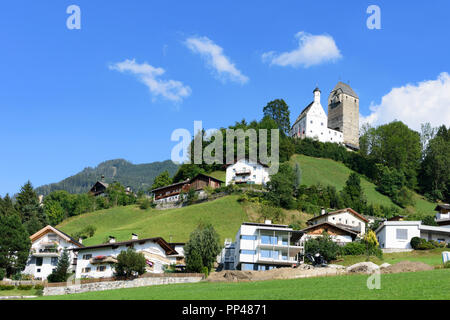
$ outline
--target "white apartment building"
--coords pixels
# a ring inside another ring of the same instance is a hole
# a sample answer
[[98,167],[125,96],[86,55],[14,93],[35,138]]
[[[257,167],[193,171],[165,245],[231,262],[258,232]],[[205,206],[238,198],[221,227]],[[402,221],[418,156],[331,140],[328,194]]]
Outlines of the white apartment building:
[[[25,269],[23,273],[31,275],[36,279],[40,279],[45,280],[52,272],[56,268],[58,261],[64,250],[68,250],[69,258],[71,262],[75,261],[75,255],[70,249],[83,247],[83,245],[68,235],[57,229],[49,225],[30,236],[32,244],[29,257]],[[72,262],[69,271],[73,271],[74,268]]]
[[243,223],[236,235],[234,249],[234,269],[241,270],[268,270],[281,267],[291,267],[297,265],[299,261],[299,255],[304,250],[298,243],[303,232],[295,231],[285,225],[279,225],[273,224],[268,219],[264,224],[260,223]]
[[146,271],[152,273],[164,273],[164,268],[173,265],[179,265],[184,264],[184,251],[182,248],[184,244],[178,243],[172,245],[168,243],[161,237],[143,239],[139,239],[137,235],[133,233],[131,241],[116,242],[114,237],[110,237],[109,243],[73,249],[78,255],[76,267],[76,278],[100,278],[113,277],[115,272],[114,265],[117,261],[117,257],[121,252],[132,248],[137,252],[142,253],[146,259],[147,264]]
[[226,172],[226,185],[235,184],[253,184],[264,185],[270,181],[269,172],[269,167],[260,163],[253,163],[246,159],[240,159],[235,163],[227,167]]
[[321,214],[310,219],[307,223],[311,226],[321,224],[327,222],[335,225],[342,228],[350,230],[356,232],[359,236],[363,236],[366,232],[366,225],[370,221],[364,217],[360,214],[351,208],[347,208],[331,212],[325,212],[325,210],[322,210]]
[[419,237],[428,240],[434,240],[440,242],[450,243],[450,227],[439,227],[423,225],[421,221],[385,221],[380,225],[376,231],[377,238],[381,248],[384,249],[412,249],[410,242],[412,238]]
[[343,144],[344,140],[343,133],[339,131],[328,128],[328,118],[320,102],[321,91],[317,88],[313,91],[314,97],[314,101],[309,104],[306,108],[304,108],[293,125],[290,132],[291,137],[300,138],[302,139],[306,137],[316,139],[321,142],[330,142]]

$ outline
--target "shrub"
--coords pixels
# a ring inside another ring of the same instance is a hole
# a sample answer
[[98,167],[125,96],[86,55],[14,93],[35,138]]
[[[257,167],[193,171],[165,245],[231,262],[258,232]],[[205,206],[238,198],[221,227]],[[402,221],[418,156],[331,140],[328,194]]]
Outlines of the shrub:
[[0,281],[4,279],[6,275],[6,270],[4,268],[0,268]]
[[205,276],[205,278],[207,278],[209,274],[209,270],[208,267],[204,266],[203,265],[202,272]]
[[33,285],[20,285],[16,288],[19,290],[31,290],[33,287]]
[[340,252],[341,255],[362,255],[366,254],[366,245],[360,242],[351,242],[340,248],[341,249]]
[[39,290],[43,290],[44,288],[45,287],[41,284],[36,284],[34,287],[34,289]]
[[411,247],[415,250],[418,250],[419,245],[420,247],[421,242],[421,238],[419,237],[413,237],[410,242]]
[[448,262],[444,263],[444,268],[449,269],[450,269],[450,261],[446,261]]
[[147,198],[148,197],[144,197],[138,200],[139,209],[140,208],[142,210],[146,210],[150,208],[152,204],[152,203],[151,199]]
[[340,249],[339,245],[332,241],[330,237],[326,232],[320,237],[314,238],[306,241],[305,248],[305,253],[309,253],[313,255],[319,252],[323,256],[326,261],[331,261],[336,259]]
[[130,278],[137,275],[141,275],[145,273],[146,264],[146,260],[143,254],[137,252],[131,248],[126,251],[122,251],[117,257],[117,263],[115,267],[115,272],[116,276]]
[[12,290],[16,287],[13,285],[0,285],[0,290],[2,291],[11,290]]

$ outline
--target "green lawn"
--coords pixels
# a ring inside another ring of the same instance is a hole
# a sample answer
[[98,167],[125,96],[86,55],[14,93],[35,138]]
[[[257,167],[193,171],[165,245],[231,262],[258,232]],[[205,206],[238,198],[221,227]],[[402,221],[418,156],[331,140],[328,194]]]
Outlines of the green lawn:
[[220,180],[224,182],[226,181],[226,172],[224,171],[215,171],[209,174],[208,175]]
[[[371,256],[369,260],[370,261],[380,265],[384,263],[394,264],[405,260],[417,262],[422,262],[434,266],[442,265],[442,252],[450,250],[447,248],[437,248],[439,249],[427,250],[415,250],[411,252],[387,253],[383,254],[383,258],[381,259]],[[366,256],[345,256],[333,263],[348,266],[352,265],[356,263],[367,261]]]
[[94,236],[85,240],[82,244],[89,245],[103,243],[109,235],[115,236],[118,241],[129,240],[133,232],[138,234],[141,238],[162,236],[166,241],[179,242],[187,241],[191,232],[196,228],[199,223],[212,223],[221,237],[221,242],[226,238],[234,238],[242,222],[248,220],[247,215],[237,200],[237,196],[227,196],[213,201],[189,206],[177,209],[163,210],[148,209],[142,210],[135,206],[119,207],[93,212],[70,218],[56,227],[69,234],[76,232],[89,225],[94,225],[97,229]]
[[38,295],[38,290],[34,289],[26,290],[22,290],[14,289],[12,290],[0,290],[0,296],[34,296]]
[[165,285],[125,289],[60,296],[42,297],[38,299],[96,300],[188,300],[234,300],[238,299],[249,300],[308,300],[313,299],[322,300],[333,299],[346,300],[350,299],[369,300],[390,299],[388,300],[405,299],[450,299],[450,270],[445,269],[422,272],[390,274],[381,274],[381,290],[369,290],[366,286],[368,275],[353,275],[300,279],[231,283],[211,283],[205,282],[190,284]]
[[[309,157],[302,155],[294,155],[291,160],[293,162],[297,162],[300,164],[302,171],[302,184],[309,185],[320,184],[325,186],[330,185],[334,186],[338,190],[342,190],[348,177],[353,171],[351,170],[342,163],[329,159]],[[387,206],[398,206],[393,203],[390,198],[378,192],[375,185],[363,177],[361,180],[362,187],[369,203],[377,204]],[[416,194],[415,197],[416,202],[415,207],[416,211],[420,213],[424,213],[428,214],[433,213],[435,205]]]

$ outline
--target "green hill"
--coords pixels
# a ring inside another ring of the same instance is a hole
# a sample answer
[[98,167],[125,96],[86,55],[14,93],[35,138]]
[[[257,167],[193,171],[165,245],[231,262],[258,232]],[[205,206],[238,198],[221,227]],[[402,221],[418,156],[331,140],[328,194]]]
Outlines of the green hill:
[[94,168],[89,167],[80,172],[57,183],[46,185],[36,188],[36,192],[45,196],[51,192],[57,190],[64,190],[70,193],[85,193],[91,188],[93,184],[104,176],[104,181],[108,183],[116,181],[120,182],[123,186],[129,186],[135,191],[148,189],[152,184],[155,177],[166,169],[172,177],[178,169],[178,166],[169,160],[161,162],[156,162],[145,164],[134,164],[123,159],[116,159],[103,162]]
[[[338,190],[342,190],[348,177],[353,171],[341,163],[330,159],[317,158],[301,155],[294,155],[291,159],[292,163],[298,162],[300,164],[302,172],[302,184],[309,185],[320,184],[325,186],[330,185],[334,186]],[[375,185],[363,177],[361,180],[362,187],[369,203],[387,206],[397,206],[392,202],[390,198],[378,192]],[[414,208],[416,212],[429,214],[433,212],[435,205],[417,194],[415,196],[416,203]]]
[[105,242],[109,235],[115,236],[118,241],[128,240],[133,232],[138,234],[140,238],[155,237],[160,236],[170,242],[183,242],[187,241],[191,232],[201,223],[212,223],[221,237],[222,243],[225,238],[234,238],[237,231],[242,223],[248,220],[246,212],[237,200],[237,196],[228,196],[213,201],[170,210],[157,210],[153,209],[141,210],[135,206],[117,207],[85,214],[67,219],[56,227],[70,235],[89,225],[94,225],[97,229],[93,237],[85,240],[82,244],[91,245]]

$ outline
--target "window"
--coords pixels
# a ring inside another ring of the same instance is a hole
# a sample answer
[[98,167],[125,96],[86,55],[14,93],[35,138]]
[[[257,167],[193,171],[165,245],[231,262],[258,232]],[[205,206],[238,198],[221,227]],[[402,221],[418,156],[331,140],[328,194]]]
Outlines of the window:
[[399,240],[408,240],[408,229],[396,229],[396,239]]
[[310,123],[312,124],[313,122],[311,119]]
[[106,266],[98,266],[97,269],[98,272],[104,272],[106,270]]
[[92,254],[87,254],[83,255],[83,260],[88,260],[92,258]]
[[279,237],[275,236],[262,235],[261,238],[261,243],[264,244],[270,244],[274,245],[278,244],[278,238]]
[[244,240],[256,240],[257,236],[256,238],[256,235],[241,235],[241,239]]
[[322,121],[321,126],[323,126],[324,125]]
[[48,240],[51,241],[56,241],[57,239],[57,235],[55,234],[48,234]]
[[287,238],[283,238],[282,241],[282,245],[288,245],[288,239]]
[[84,268],[82,269],[82,273],[88,273],[92,270],[91,269],[89,266],[88,268]]
[[242,263],[241,268],[241,270],[245,270],[249,271],[250,270],[254,270],[254,265],[252,264]]
[[53,266],[57,266],[58,262],[58,258],[56,257],[52,257],[51,260],[51,265]]
[[41,257],[37,257],[36,260],[36,266],[42,266],[43,262],[43,258]]
[[255,255],[256,253],[256,251],[254,250],[241,250],[241,254],[251,255]]
[[37,273],[40,273],[41,271],[41,269],[39,267],[37,270]]
[[274,259],[278,259],[279,256],[279,252],[278,251],[266,250],[261,250],[260,252],[260,256],[263,258]]

